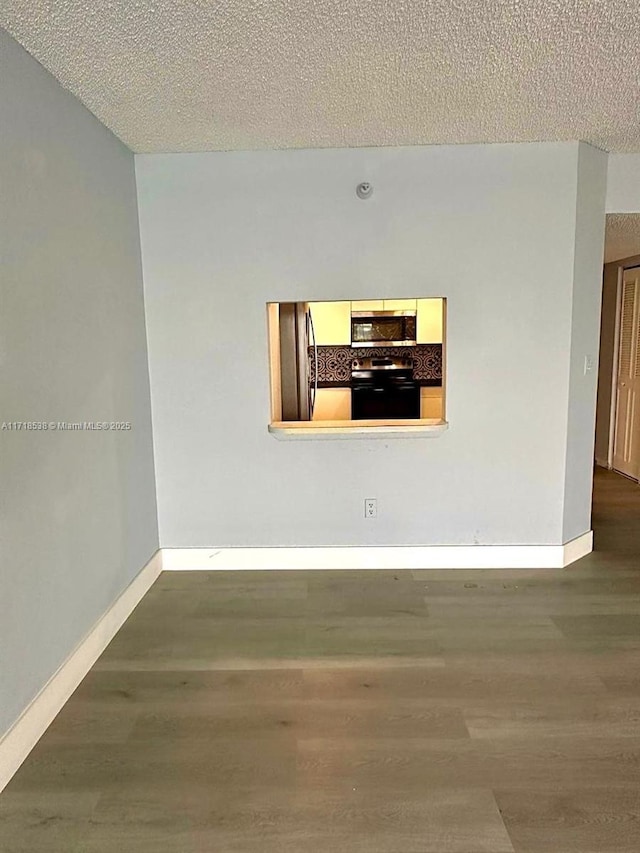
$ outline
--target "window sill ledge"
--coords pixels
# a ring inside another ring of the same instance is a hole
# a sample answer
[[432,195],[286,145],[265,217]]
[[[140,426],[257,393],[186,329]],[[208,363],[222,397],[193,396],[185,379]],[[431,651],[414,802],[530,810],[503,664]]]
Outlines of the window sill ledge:
[[371,421],[366,420],[356,421],[301,421],[273,422],[268,427],[269,432],[278,440],[384,439],[399,438],[437,438],[448,429],[448,421],[433,419],[417,419],[409,422],[405,420]]

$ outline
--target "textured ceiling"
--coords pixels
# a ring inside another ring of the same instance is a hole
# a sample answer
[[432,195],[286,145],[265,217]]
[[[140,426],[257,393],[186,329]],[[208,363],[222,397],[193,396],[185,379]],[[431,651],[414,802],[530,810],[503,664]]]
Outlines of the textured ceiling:
[[638,0],[217,0],[1,0],[0,23],[134,151],[175,151],[581,139],[612,151],[640,151],[640,17]]
[[605,263],[640,255],[640,214],[609,214],[606,218],[605,257]]

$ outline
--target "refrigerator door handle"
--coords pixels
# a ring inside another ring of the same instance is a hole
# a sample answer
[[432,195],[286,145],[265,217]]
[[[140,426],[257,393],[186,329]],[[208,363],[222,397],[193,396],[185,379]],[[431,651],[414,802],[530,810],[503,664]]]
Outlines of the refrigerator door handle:
[[314,373],[313,394],[311,395],[310,420],[312,420],[314,411],[318,387],[318,350],[316,342],[315,333],[311,309],[309,309],[308,312],[309,324],[311,332],[312,344],[314,352]]

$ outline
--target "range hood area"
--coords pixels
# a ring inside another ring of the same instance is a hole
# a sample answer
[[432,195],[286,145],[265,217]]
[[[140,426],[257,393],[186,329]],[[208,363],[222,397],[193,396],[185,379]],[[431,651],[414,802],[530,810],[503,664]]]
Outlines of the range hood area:
[[318,436],[324,432],[381,435],[388,430],[413,433],[446,428],[444,413],[444,342],[446,299],[439,297],[408,299],[267,303],[269,341],[271,406],[270,431],[280,437],[281,432],[307,437]]

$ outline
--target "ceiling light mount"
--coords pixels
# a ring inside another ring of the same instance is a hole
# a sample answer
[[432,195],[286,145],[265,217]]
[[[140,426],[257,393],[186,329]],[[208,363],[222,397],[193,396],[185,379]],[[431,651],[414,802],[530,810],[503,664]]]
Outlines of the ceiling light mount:
[[360,199],[365,200],[371,197],[373,191],[373,187],[371,183],[366,181],[358,184],[356,188],[356,194]]

